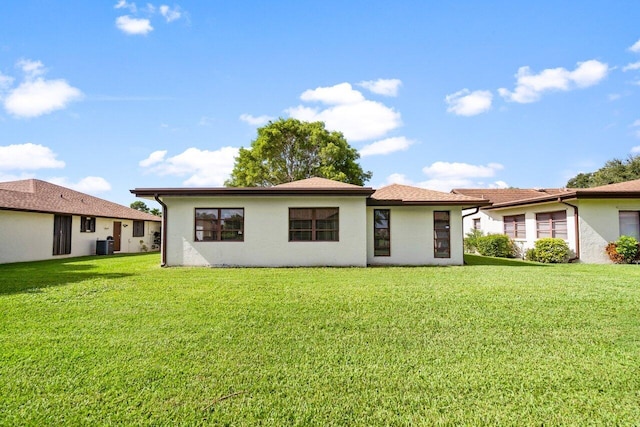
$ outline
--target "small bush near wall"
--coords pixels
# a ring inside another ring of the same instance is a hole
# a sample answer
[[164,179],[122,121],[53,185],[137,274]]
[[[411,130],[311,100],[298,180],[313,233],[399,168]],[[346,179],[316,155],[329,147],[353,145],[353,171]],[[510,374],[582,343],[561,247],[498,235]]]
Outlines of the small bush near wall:
[[569,258],[569,253],[570,251],[566,241],[560,238],[543,238],[536,241],[534,248],[528,250],[526,254],[526,259],[528,260],[546,263],[560,263],[567,262]]
[[611,260],[615,263],[619,264],[636,262],[640,260],[640,249],[638,241],[634,237],[628,236],[622,236],[615,242],[610,243],[606,246],[605,250]]
[[476,245],[478,253],[484,256],[500,257],[505,258],[513,258],[517,256],[517,249],[514,243],[507,235],[501,234],[491,234],[484,236],[477,237]]
[[484,236],[484,234],[481,230],[473,229],[465,235],[464,242],[464,248],[465,252],[470,253],[474,253],[478,252],[477,245],[478,247],[478,239]]

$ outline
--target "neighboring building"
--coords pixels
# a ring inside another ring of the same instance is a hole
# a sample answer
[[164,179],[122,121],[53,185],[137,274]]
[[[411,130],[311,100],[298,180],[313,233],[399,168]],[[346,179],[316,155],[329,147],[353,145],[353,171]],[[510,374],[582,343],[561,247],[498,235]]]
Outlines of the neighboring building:
[[587,263],[611,263],[605,251],[606,244],[616,240],[622,235],[630,235],[640,240],[640,180],[584,189],[545,189],[541,190],[523,189],[455,189],[451,193],[484,199],[491,202],[490,206],[465,213],[464,234],[477,227],[486,233],[507,234],[518,244],[523,252],[534,246],[536,240],[545,237],[557,237],[566,240],[575,260]]
[[0,263],[41,260],[54,258],[82,256],[96,254],[96,242],[112,239],[113,251],[123,253],[158,250],[161,224],[161,218],[63,187],[35,179],[7,182],[0,182]]
[[320,178],[309,179],[268,187],[232,188],[139,188],[130,191],[137,196],[158,201],[163,207],[163,233],[162,264],[168,266],[354,266],[379,265],[462,265],[463,261],[462,209],[490,204],[477,198],[393,184],[378,190]]

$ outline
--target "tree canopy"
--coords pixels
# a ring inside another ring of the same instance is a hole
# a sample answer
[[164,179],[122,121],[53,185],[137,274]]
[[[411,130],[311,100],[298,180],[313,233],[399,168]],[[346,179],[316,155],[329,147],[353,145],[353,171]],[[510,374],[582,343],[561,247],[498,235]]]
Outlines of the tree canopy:
[[149,213],[152,215],[158,216],[162,216],[162,212],[157,208],[149,208],[144,202],[140,201],[135,201],[130,204],[131,208],[142,212]]
[[229,180],[225,182],[225,186],[236,187],[271,186],[313,177],[321,177],[358,185],[362,185],[371,178],[372,172],[364,172],[356,160],[360,157],[356,149],[352,148],[340,132],[328,132],[322,122],[303,122],[293,118],[272,121],[257,130],[258,135],[249,149],[241,148]]
[[144,202],[140,201],[135,201],[130,204],[130,208],[143,212],[148,213],[150,212],[150,209]]
[[635,156],[629,156],[626,160],[614,159],[607,161],[603,167],[594,172],[580,173],[568,181],[567,187],[572,188],[587,188],[611,184],[633,180],[640,179],[640,155]]

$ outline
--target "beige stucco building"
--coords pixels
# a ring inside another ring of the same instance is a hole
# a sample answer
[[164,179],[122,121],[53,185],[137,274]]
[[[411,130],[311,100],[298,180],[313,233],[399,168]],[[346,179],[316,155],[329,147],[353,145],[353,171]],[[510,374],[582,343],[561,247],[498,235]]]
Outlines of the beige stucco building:
[[160,218],[155,216],[47,182],[33,179],[8,182],[0,182],[0,263],[7,263],[92,255],[96,254],[104,241],[105,252],[126,253],[160,250]]
[[621,235],[628,235],[640,240],[640,179],[621,183],[585,189],[542,189],[538,190],[506,189],[456,189],[453,193],[482,198],[491,201],[491,205],[481,209],[465,212],[464,227],[465,234],[475,228],[487,233],[506,234],[518,244],[523,252],[532,247],[540,237],[556,237],[564,239],[572,252],[572,260],[588,263],[611,263],[605,251],[606,244],[617,240]]
[[463,265],[463,234],[461,213],[463,208],[489,204],[476,198],[399,185],[393,185],[377,190],[320,178],[311,178],[271,187],[249,188],[147,188],[130,190],[138,196],[158,201],[164,209],[162,261],[165,266],[326,266],[409,265]]

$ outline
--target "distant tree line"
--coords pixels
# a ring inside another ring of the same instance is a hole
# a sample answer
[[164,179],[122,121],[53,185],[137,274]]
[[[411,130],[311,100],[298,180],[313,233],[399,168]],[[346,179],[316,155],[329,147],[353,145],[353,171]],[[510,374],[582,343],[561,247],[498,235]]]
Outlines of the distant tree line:
[[603,167],[594,172],[580,173],[568,181],[566,186],[569,188],[588,188],[640,179],[640,155],[630,156],[625,160],[615,159],[607,161]]
[[158,216],[162,216],[162,212],[157,208],[149,208],[144,202],[140,201],[135,201],[130,204],[130,208],[143,212],[148,213],[152,215]]

